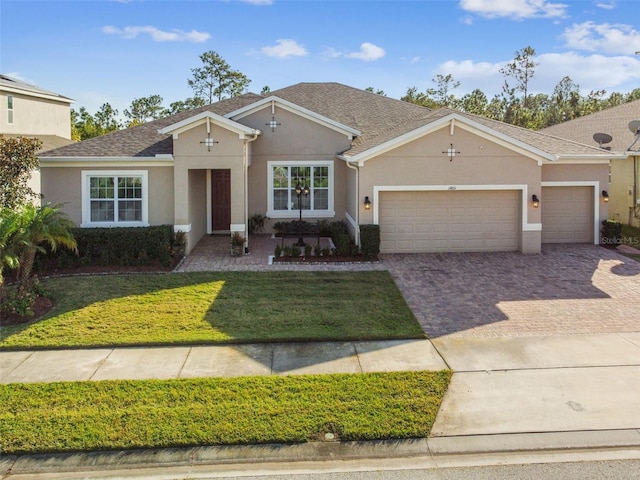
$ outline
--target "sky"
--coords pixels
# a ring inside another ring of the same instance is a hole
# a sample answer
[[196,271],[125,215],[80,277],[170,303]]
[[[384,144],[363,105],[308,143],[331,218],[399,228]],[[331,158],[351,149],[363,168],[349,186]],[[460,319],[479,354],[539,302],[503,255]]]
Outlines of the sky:
[[0,72],[73,99],[72,109],[84,107],[93,115],[107,102],[122,114],[134,99],[156,95],[163,97],[163,107],[194,95],[186,80],[192,78],[192,69],[203,66],[199,55],[215,50],[232,68],[250,79],[249,91],[259,93],[266,86],[273,90],[301,82],[338,82],[362,89],[372,87],[393,98],[401,98],[411,86],[422,92],[435,86],[434,76],[450,74],[461,85],[450,93],[460,96],[479,88],[490,98],[500,92],[505,78],[499,70],[527,45],[535,48],[537,65],[528,91],[550,94],[563,77],[569,76],[585,96],[592,90],[626,93],[640,86],[640,12],[637,0],[421,0],[408,1],[326,0],[218,0],[146,1],[136,0],[56,1],[4,0],[0,1]]

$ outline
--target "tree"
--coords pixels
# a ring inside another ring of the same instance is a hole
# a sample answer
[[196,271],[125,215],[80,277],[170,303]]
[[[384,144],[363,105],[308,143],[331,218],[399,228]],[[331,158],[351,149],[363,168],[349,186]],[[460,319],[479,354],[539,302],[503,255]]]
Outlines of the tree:
[[118,130],[122,127],[120,123],[117,119],[118,111],[112,108],[109,103],[105,103],[101,107],[99,111],[93,116],[87,111],[85,107],[81,107],[79,111],[71,110],[72,139],[76,141],[80,141],[99,136]]
[[379,89],[377,90],[376,90],[372,87],[367,87],[365,90],[365,91],[379,95],[383,96],[387,96],[385,92],[384,91]]
[[523,93],[522,104],[524,108],[528,108],[528,93],[529,81],[535,76],[535,68],[538,64],[534,60],[536,52],[532,47],[528,46],[519,51],[516,51],[514,60],[499,70],[506,78],[513,77],[516,81],[516,85],[511,89],[506,79],[503,89],[508,96],[514,91],[519,91]]
[[77,244],[72,232],[75,226],[72,220],[62,212],[59,205],[50,205],[36,206],[29,203],[24,205],[19,215],[18,231],[13,235],[12,243],[13,243],[12,251],[17,251],[19,255],[17,276],[19,290],[29,290],[31,286],[31,275],[36,253],[45,251],[43,245],[48,245],[53,252],[61,245],[77,253]]
[[414,86],[407,89],[406,94],[400,98],[400,100],[422,106],[430,108],[434,108],[435,104],[434,104],[433,100],[429,99],[425,93],[418,92],[417,87]]
[[436,83],[436,88],[431,88],[426,91],[428,98],[429,96],[438,107],[446,107],[453,106],[456,102],[455,96],[449,93],[450,91],[460,86],[460,81],[455,81],[450,73],[445,76],[438,74],[432,78],[432,82]]
[[219,54],[214,51],[208,51],[199,56],[204,66],[192,69],[193,78],[188,80],[188,84],[194,91],[195,97],[201,98],[209,103],[213,103],[215,97],[218,101],[227,98],[241,95],[246,89],[251,81],[245,75],[238,71],[232,69],[229,65]]
[[170,104],[169,108],[162,111],[162,116],[168,116],[173,115],[179,113],[183,111],[194,109],[205,105],[206,104],[204,100],[200,98],[194,97],[190,97],[183,101],[177,101]]
[[145,123],[151,120],[159,119],[164,111],[162,107],[163,98],[159,95],[151,95],[151,96],[134,99],[131,104],[130,109],[125,109],[124,112],[125,117],[129,119],[129,127]]
[[19,137],[15,138],[6,138],[0,134],[0,207],[15,209],[39,196],[27,185],[33,171],[39,166],[39,160],[36,154],[42,146],[42,142],[36,138]]
[[457,103],[460,109],[468,113],[479,115],[487,116],[488,102],[487,96],[479,89],[475,89],[469,94],[464,95]]

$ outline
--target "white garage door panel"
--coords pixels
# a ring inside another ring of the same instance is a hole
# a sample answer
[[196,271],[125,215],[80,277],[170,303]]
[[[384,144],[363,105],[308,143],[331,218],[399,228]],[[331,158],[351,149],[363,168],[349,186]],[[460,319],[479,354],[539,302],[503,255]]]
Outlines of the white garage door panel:
[[520,198],[518,191],[458,191],[434,192],[418,191],[416,192],[381,192],[379,199],[379,221],[381,233],[381,251],[388,253],[478,251],[518,251]]
[[542,208],[542,243],[593,243],[593,187],[543,187],[540,208]]

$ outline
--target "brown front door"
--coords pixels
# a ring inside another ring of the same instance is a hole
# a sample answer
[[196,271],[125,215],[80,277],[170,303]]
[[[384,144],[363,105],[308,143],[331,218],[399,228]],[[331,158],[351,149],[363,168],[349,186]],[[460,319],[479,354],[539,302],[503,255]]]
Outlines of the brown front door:
[[229,231],[231,219],[231,189],[230,170],[226,169],[211,170],[211,193],[212,231]]

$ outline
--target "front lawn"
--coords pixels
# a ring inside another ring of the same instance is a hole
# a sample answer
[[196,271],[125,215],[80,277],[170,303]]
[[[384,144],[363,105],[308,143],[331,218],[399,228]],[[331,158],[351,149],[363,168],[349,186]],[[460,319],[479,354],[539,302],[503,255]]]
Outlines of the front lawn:
[[363,440],[424,437],[428,436],[450,379],[450,371],[434,372],[406,372],[277,377],[254,377],[150,381],[116,381],[65,383],[0,385],[0,451],[5,454],[83,451],[230,444],[287,443],[323,439],[325,433],[333,433],[339,440]]
[[371,272],[210,272],[206,273],[87,276],[54,278],[42,281],[41,286],[55,301],[54,309],[39,320],[30,324],[2,327],[0,331],[0,349],[17,349],[147,345],[203,344],[207,343],[354,340],[424,338],[423,332],[388,272],[375,271]]

